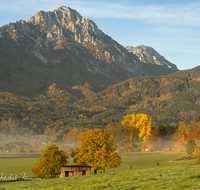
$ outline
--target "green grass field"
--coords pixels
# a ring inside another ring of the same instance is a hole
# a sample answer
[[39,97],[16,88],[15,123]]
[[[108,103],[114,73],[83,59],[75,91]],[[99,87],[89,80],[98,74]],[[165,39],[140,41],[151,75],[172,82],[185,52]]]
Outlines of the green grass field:
[[[38,160],[40,156],[39,154],[13,154],[9,153],[11,154],[0,154],[0,173],[4,173],[4,177],[5,175],[7,176],[11,174],[12,174],[13,177],[16,173],[19,178],[21,173],[26,173],[27,178],[28,177],[34,177],[36,176],[32,173],[31,169],[35,166],[34,165]],[[17,157],[19,158],[16,158]]]
[[[122,162],[120,167],[110,169],[105,171],[107,172],[102,174],[102,171],[98,171],[98,174],[93,174],[86,176],[73,177],[58,179],[43,179],[40,181],[22,181],[4,182],[0,182],[0,190],[5,189],[5,190],[14,189],[18,190],[25,189],[84,189],[88,190],[99,189],[122,189],[126,190],[131,189],[146,189],[144,190],[153,189],[192,189],[200,189],[200,165],[196,164],[197,160],[183,161],[171,161],[176,158],[185,155],[182,153],[171,153],[165,154],[161,154],[138,154],[122,155]],[[1,164],[0,173],[2,169],[6,171],[10,167],[11,169],[12,163],[15,165],[15,171],[19,173],[24,165],[27,165],[27,168],[23,168],[23,172],[26,172],[28,177],[35,177],[30,171],[34,164],[38,159],[34,158],[21,158],[21,161],[16,164],[16,158],[11,158],[13,159],[0,159],[0,164],[4,160],[4,165]],[[14,161],[9,165],[5,162],[10,162],[10,160]],[[72,164],[72,159],[70,159],[68,164]],[[157,161],[160,164],[157,167]],[[132,166],[132,169],[129,167]]]

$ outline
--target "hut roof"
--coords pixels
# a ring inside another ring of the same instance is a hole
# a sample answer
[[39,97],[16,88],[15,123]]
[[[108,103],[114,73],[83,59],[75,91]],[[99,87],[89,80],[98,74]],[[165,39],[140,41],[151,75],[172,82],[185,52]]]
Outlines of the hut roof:
[[84,165],[63,165],[60,167],[90,167],[92,166]]

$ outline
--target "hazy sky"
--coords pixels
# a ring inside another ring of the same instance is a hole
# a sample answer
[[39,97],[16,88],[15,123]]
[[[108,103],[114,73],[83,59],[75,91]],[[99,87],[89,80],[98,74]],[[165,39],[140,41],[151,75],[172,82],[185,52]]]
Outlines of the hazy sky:
[[165,1],[157,0],[98,0],[48,0],[33,0],[29,1],[25,0],[0,0],[0,27],[11,22],[15,22],[21,19],[28,21],[27,20],[41,10],[48,11],[52,11],[63,5],[76,10],[83,16],[93,20],[101,30],[123,46],[136,46],[141,44],[153,47],[156,50],[168,60],[176,65],[180,70],[193,68],[200,65],[200,4],[199,0],[169,0]]

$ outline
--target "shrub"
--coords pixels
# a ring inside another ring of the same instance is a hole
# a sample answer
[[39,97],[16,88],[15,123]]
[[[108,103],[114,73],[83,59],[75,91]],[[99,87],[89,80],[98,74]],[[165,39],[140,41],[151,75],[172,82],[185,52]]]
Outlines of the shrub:
[[194,151],[196,147],[195,141],[193,140],[189,140],[186,145],[186,151],[188,154],[192,154]]

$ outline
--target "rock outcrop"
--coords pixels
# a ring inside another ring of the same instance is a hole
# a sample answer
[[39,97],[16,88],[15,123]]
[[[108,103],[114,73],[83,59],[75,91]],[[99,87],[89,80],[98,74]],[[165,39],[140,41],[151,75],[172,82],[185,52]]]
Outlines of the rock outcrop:
[[149,64],[154,64],[158,65],[165,66],[174,70],[178,70],[176,65],[171,63],[158,53],[154,48],[148,46],[142,45],[140,45],[135,47],[129,46],[127,46],[126,49],[130,52],[131,52],[138,57],[141,62]]

